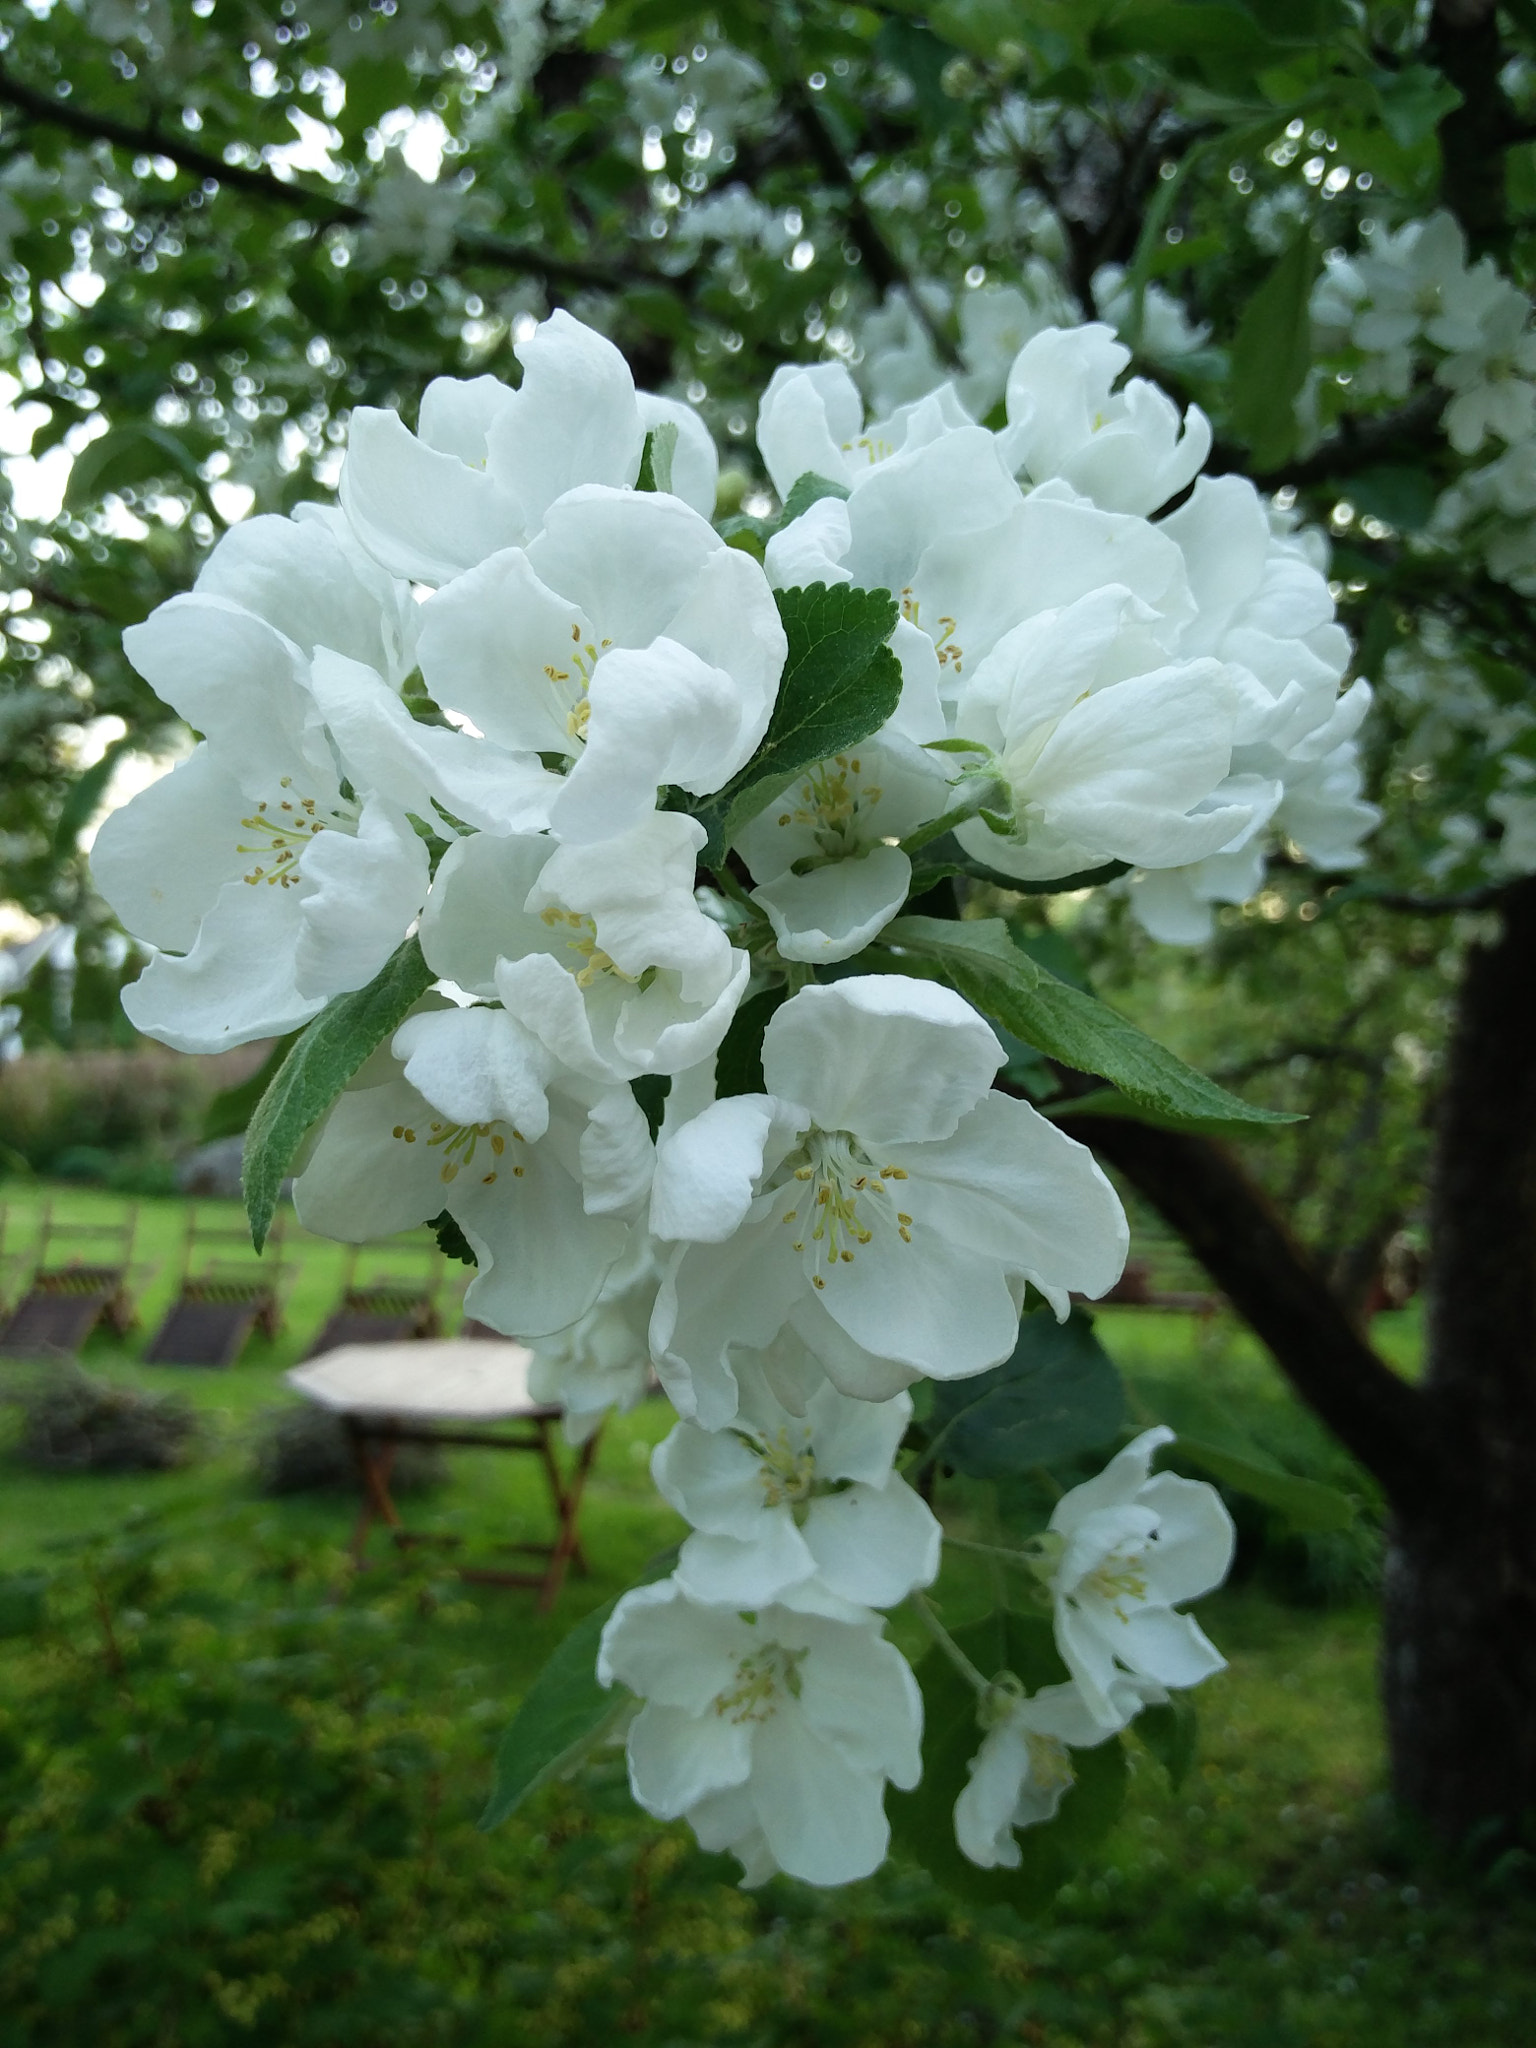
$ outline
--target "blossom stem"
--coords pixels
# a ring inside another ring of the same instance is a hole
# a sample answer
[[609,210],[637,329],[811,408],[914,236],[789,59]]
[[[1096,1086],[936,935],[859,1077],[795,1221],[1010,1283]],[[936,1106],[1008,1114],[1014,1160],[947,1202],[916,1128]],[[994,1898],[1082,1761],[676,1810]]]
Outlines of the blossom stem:
[[909,1596],[909,1603],[941,1652],[960,1675],[980,1695],[985,1695],[991,1683],[968,1658],[942,1623],[932,1602],[920,1591],[913,1591]]

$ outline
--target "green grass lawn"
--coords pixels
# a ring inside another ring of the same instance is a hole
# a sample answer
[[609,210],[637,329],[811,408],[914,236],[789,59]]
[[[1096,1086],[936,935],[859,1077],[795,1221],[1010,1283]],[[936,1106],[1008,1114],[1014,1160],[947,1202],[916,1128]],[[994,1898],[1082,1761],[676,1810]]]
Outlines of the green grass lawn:
[[[617,1756],[605,1756],[489,1836],[476,1831],[497,1738],[519,1694],[572,1620],[625,1585],[678,1528],[645,1471],[669,1412],[654,1401],[606,1431],[583,1518],[592,1577],[572,1579],[555,1617],[539,1619],[530,1594],[462,1586],[428,1558],[404,1564],[383,1548],[360,1580],[344,1566],[352,1504],[342,1495],[257,1499],[242,1434],[310,1340],[340,1281],[339,1249],[307,1241],[285,1335],[225,1374],[138,1365],[141,1338],[94,1346],[86,1363],[105,1377],[185,1391],[210,1420],[209,1452],[181,1473],[43,1478],[0,1451],[0,1573],[53,1572],[46,1626],[0,1643],[0,2037],[19,2048],[89,2040],[95,2048],[429,2042],[456,2048],[576,2048],[612,2038],[677,2048],[1021,2042],[1050,2048],[1480,2048],[1526,2041],[1536,2009],[1535,1913],[1518,1899],[1464,1889],[1413,1855],[1386,1812],[1371,1603],[1256,1570],[1201,1610],[1231,1667],[1201,1690],[1201,1756],[1179,1791],[1139,1757],[1126,1814],[1099,1858],[1035,1925],[955,1907],[909,1866],[827,1896],[780,1880],[751,1895],[734,1887],[734,1865],[633,1811]],[[1297,1469],[1362,1483],[1288,1397],[1258,1348],[1228,1321],[1108,1311],[1099,1326],[1147,1417],[1212,1403]],[[410,1520],[481,1543],[548,1527],[536,1461],[465,1451],[444,1486],[409,1503]],[[170,1291],[184,1205],[143,1204],[144,1244],[163,1266],[143,1305],[145,1329]],[[963,1620],[972,1593],[963,1571],[937,1590],[951,1617]],[[1412,1366],[1412,1315],[1385,1320],[1380,1334]],[[126,1525],[114,1544],[83,1552],[68,1539]],[[74,1214],[121,1207],[90,1193],[67,1194]]]

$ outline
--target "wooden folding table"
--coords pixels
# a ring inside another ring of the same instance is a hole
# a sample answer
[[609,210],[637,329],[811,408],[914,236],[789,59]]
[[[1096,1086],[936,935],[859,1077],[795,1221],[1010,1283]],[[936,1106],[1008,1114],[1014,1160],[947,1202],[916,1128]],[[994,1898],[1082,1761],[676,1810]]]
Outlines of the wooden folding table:
[[352,1541],[353,1560],[361,1569],[368,1537],[376,1520],[385,1523],[399,1547],[460,1539],[406,1531],[389,1487],[395,1452],[401,1443],[492,1448],[538,1455],[548,1483],[556,1524],[554,1542],[508,1541],[498,1546],[544,1559],[542,1571],[456,1566],[464,1579],[538,1589],[541,1612],[553,1606],[568,1567],[587,1571],[578,1533],[579,1504],[598,1444],[596,1434],[581,1447],[568,1474],[562,1471],[554,1439],[561,1408],[534,1400],[527,1389],[531,1352],[515,1341],[428,1340],[342,1346],[289,1371],[285,1378],[302,1395],[338,1415],[348,1430],[364,1494]]

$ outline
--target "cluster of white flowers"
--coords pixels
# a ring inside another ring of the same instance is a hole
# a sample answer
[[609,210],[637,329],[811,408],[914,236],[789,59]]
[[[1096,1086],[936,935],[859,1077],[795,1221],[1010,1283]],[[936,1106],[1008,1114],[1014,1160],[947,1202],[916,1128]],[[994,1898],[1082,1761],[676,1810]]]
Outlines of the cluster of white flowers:
[[[1137,377],[1115,390],[1131,354],[1103,324],[1038,330],[1014,356],[1003,389],[1007,423],[994,435],[977,426],[949,385],[867,426],[852,378],[836,365],[777,372],[762,402],[758,442],[780,494],[810,470],[848,494],[822,499],[771,541],[766,564],[776,583],[846,579],[899,590],[905,620],[896,642],[909,682],[898,731],[921,744],[949,734],[979,742],[969,788],[995,794],[956,834],[974,858],[1013,878],[1036,881],[1125,862],[1133,911],[1155,938],[1191,944],[1210,936],[1215,902],[1242,903],[1261,886],[1269,845],[1282,839],[1328,870],[1356,868],[1380,812],[1362,799],[1356,734],[1372,700],[1366,681],[1339,692],[1351,652],[1315,547],[1241,477],[1196,478],[1212,444],[1209,423],[1193,406],[1185,419],[1157,386]],[[843,830],[855,855],[889,835],[865,807]],[[919,789],[906,778],[896,837],[908,833]],[[896,887],[899,853],[862,872],[869,898],[883,869]],[[782,869],[790,871],[805,851],[787,822]],[[764,829],[743,852],[760,880]],[[800,891],[827,890],[825,876],[805,875]],[[1188,491],[1187,501],[1160,520],[1151,516]],[[889,784],[885,758],[871,778]]]
[[1451,394],[1443,423],[1452,446],[1461,454],[1474,454],[1490,434],[1510,444],[1529,439],[1536,430],[1536,339],[1528,297],[1500,274],[1490,257],[1469,266],[1464,234],[1451,214],[1441,211],[1392,231],[1378,225],[1365,252],[1353,256],[1331,251],[1314,292],[1311,310],[1319,341],[1326,351],[1350,345],[1362,359],[1357,375],[1363,392],[1406,397],[1419,361],[1434,360],[1434,381]]
[[[916,1382],[978,1375],[1011,1356],[1028,1287],[1057,1312],[1114,1284],[1128,1243],[1121,1205],[1087,1150],[992,1082],[1006,1055],[992,1027],[954,990],[905,969],[899,936],[858,964],[907,901],[920,844],[949,830],[989,874],[1037,885],[1120,864],[1198,895],[1202,874],[1284,812],[1297,837],[1349,812],[1322,784],[1365,700],[1336,694],[1345,654],[1319,579],[1242,482],[1217,480],[1160,523],[1150,516],[1194,480],[1210,431],[1142,382],[1111,391],[1127,357],[1102,327],[1037,333],[1009,370],[1003,431],[977,426],[948,388],[871,425],[840,365],[780,371],[762,400],[759,446],[779,494],[805,504],[756,557],[715,532],[716,450],[686,406],[637,392],[617,349],[563,313],[518,345],[522,383],[436,381],[411,432],[392,412],[354,413],[338,509],[252,519],[221,540],[196,584],[126,636],[137,668],[203,737],[188,760],[107,822],[95,846],[96,879],[129,928],[158,951],[125,1001],[140,1028],[193,1052],[295,1030],[415,946],[436,984],[360,1066],[315,1133],[295,1191],[305,1225],[352,1242],[448,1217],[477,1257],[468,1311],[540,1346],[540,1386],[564,1401],[576,1437],[656,1375],[682,1419],[655,1458],[656,1483],[693,1527],[671,1578],[625,1596],[604,1633],[600,1670],[645,1700],[627,1738],[636,1797],[763,1875],[777,1867],[825,1884],[869,1872],[885,1852],[884,1788],[918,1776],[920,1697],[882,1615],[936,1575],[939,1526],[895,1469]],[[1220,1662],[1177,1604],[1220,1580],[1231,1530],[1211,1489],[1148,1472],[1155,1431],[1062,1501],[1034,1555],[1068,1679],[1031,1699],[1005,1674],[983,1686],[984,1741],[955,1821],[965,1852],[986,1865],[1017,1860],[1012,1829],[1048,1817],[1071,1778],[1070,1755]],[[890,594],[893,714],[863,742],[766,787],[724,861],[700,817],[765,742],[787,669],[786,594],[810,583]],[[717,1054],[750,997],[778,999],[760,1038],[761,1090],[717,1095]]]

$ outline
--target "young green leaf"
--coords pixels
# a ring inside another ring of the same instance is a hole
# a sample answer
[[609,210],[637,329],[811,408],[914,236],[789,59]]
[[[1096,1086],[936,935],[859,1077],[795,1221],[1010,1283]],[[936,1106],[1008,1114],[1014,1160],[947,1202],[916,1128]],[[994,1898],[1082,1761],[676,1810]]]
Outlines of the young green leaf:
[[718,864],[736,833],[803,769],[860,743],[884,724],[898,705],[902,672],[887,643],[897,621],[897,602],[887,592],[816,584],[778,592],[775,597],[788,640],[788,654],[775,707],[762,743],[753,758],[726,787],[693,810],[710,835],[701,857],[708,866]]
[[256,1108],[247,1128],[242,1165],[242,1184],[254,1245],[262,1250],[283,1182],[302,1141],[374,1049],[393,1032],[435,979],[414,936],[400,947],[366,988],[335,998],[298,1038]]
[[1095,1335],[1092,1316],[1076,1308],[1063,1325],[1046,1311],[1023,1317],[1017,1346],[1008,1361],[970,1379],[933,1383],[925,1463],[937,1462],[979,1479],[1007,1478],[1109,1444],[1124,1423],[1124,1392],[1116,1369]]
[[1208,1131],[1294,1122],[1294,1116],[1251,1106],[1193,1069],[1094,996],[1060,981],[1016,945],[1002,919],[960,921],[908,916],[892,923],[884,936],[888,943],[937,966],[959,993],[1022,1040],[1067,1065],[1112,1081],[1130,1103],[1157,1116]]
[[1170,1453],[1173,1464],[1192,1466],[1214,1480],[1277,1510],[1295,1532],[1302,1533],[1339,1531],[1353,1526],[1357,1512],[1353,1501],[1335,1488],[1202,1440],[1180,1433]]

